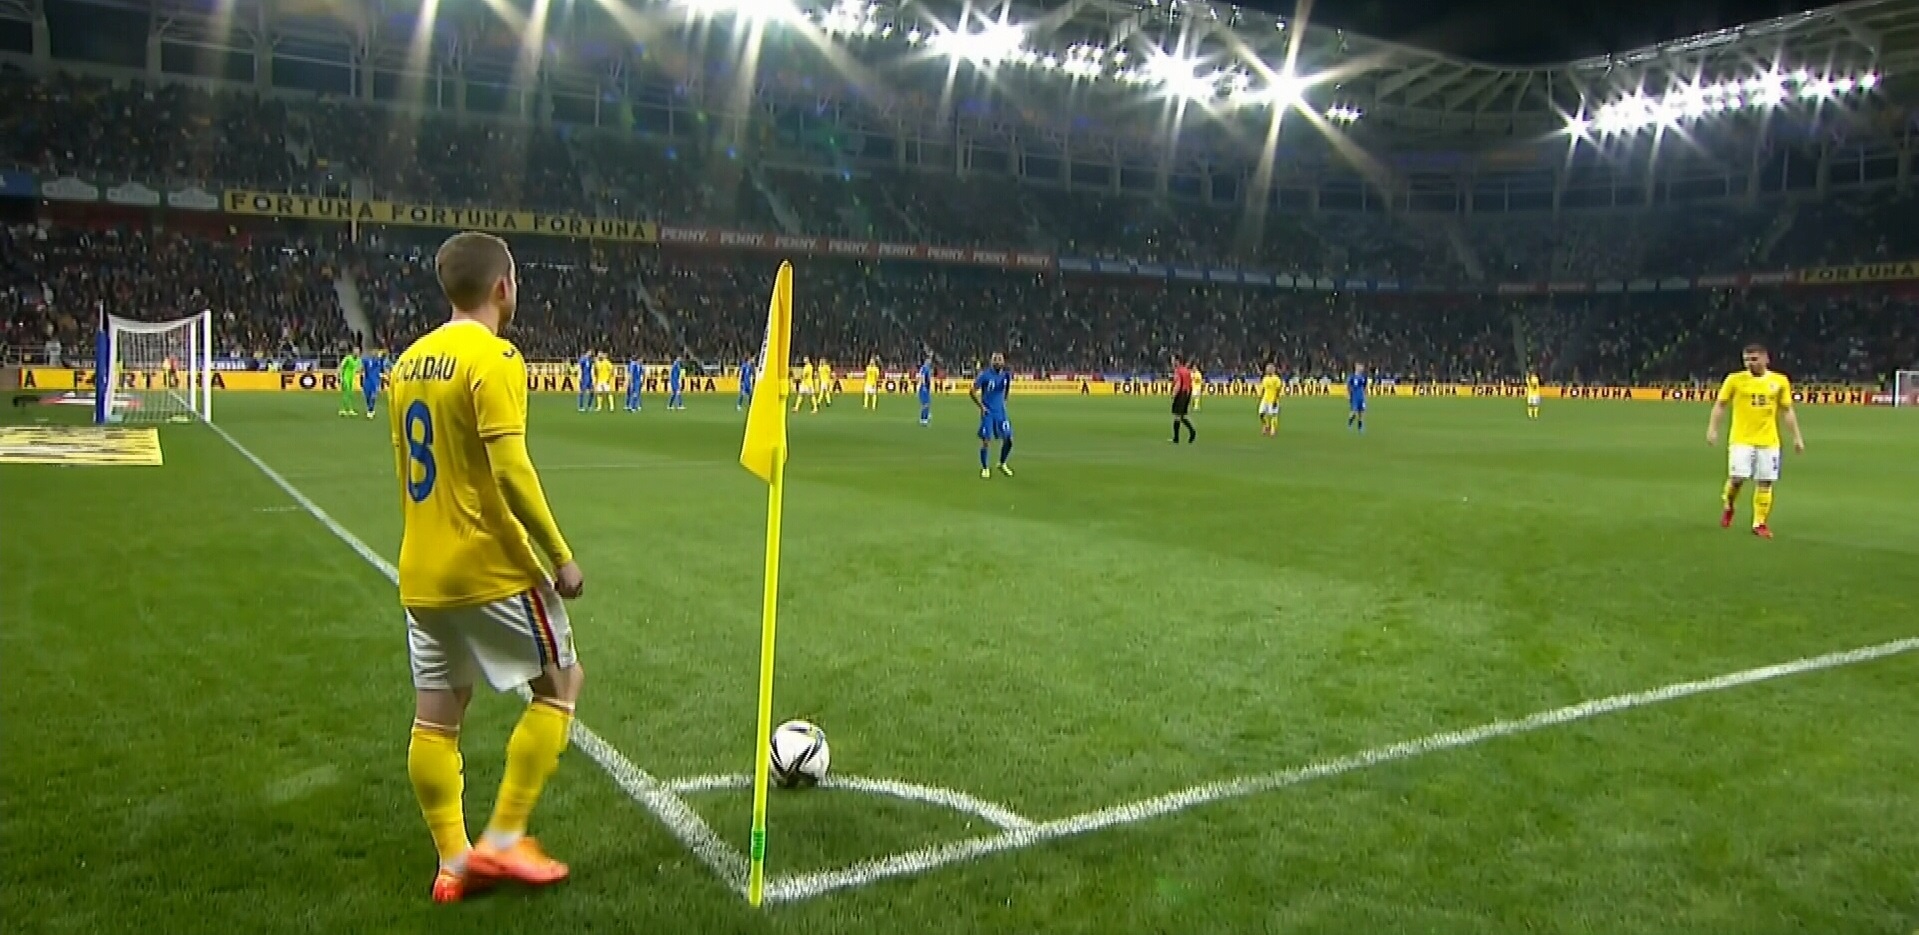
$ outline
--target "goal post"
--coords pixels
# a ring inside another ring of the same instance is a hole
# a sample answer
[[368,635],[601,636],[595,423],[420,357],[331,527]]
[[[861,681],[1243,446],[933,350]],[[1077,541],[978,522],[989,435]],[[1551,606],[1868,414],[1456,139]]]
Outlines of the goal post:
[[1919,407],[1919,370],[1900,370],[1895,373],[1892,398],[1894,407]]
[[149,424],[166,422],[211,421],[212,312],[204,311],[196,315],[165,322],[140,322],[109,315],[105,319],[105,365],[96,381],[96,422]]

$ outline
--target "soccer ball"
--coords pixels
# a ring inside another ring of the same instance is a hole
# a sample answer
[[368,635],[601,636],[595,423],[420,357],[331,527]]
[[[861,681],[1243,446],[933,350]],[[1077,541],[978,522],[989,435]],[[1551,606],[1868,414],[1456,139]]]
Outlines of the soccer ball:
[[830,752],[825,734],[818,726],[803,720],[789,720],[776,727],[769,739],[768,753],[770,772],[776,784],[783,788],[803,788],[813,786],[826,776],[830,760]]

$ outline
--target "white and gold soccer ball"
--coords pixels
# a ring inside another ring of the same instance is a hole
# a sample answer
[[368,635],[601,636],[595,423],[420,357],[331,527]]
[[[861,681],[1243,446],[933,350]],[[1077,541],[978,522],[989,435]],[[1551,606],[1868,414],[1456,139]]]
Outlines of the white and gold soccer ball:
[[830,751],[824,731],[812,723],[802,720],[790,720],[778,725],[769,739],[768,753],[770,772],[775,783],[782,788],[805,788],[815,785],[826,776],[830,762]]

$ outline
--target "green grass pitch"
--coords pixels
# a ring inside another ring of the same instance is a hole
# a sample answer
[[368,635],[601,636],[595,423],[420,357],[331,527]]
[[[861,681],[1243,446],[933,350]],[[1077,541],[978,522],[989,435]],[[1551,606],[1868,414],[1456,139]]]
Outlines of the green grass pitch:
[[[10,932],[1196,933],[1201,932],[1910,932],[1919,846],[1919,652],[1765,681],[1397,760],[753,910],[578,750],[566,754],[534,829],[576,872],[564,889],[435,908],[427,899],[433,854],[403,772],[410,699],[402,625],[390,583],[206,427],[167,426],[164,468],[1,467],[0,784],[6,850],[0,928]],[[793,417],[775,716],[814,718],[830,733],[836,775],[892,779],[966,793],[1040,822],[1590,700],[1919,634],[1919,423],[1905,411],[1803,408],[1810,453],[1787,457],[1770,543],[1715,524],[1724,452],[1705,445],[1703,405],[1560,401],[1531,423],[1515,401],[1378,399],[1366,435],[1347,433],[1339,401],[1296,400],[1278,439],[1259,438],[1250,399],[1206,399],[1197,447],[1170,446],[1163,399],[1015,398],[1017,477],[980,480],[966,401],[941,398],[930,429],[899,396],[868,414],[850,393],[824,414]],[[588,677],[581,720],[636,764],[663,780],[751,769],[764,488],[735,465],[741,423],[730,398],[694,397],[687,411],[579,415],[568,397],[535,397],[532,450],[589,585],[571,611]],[[226,394],[215,400],[218,423],[378,553],[394,555],[400,526],[384,421],[336,419],[332,396]],[[772,799],[769,870],[783,879],[1000,833],[978,814],[886,796],[820,789]],[[482,694],[466,734],[468,815],[476,834],[490,806],[517,700]],[[686,801],[734,848],[747,844],[748,794],[735,789],[687,794]]]

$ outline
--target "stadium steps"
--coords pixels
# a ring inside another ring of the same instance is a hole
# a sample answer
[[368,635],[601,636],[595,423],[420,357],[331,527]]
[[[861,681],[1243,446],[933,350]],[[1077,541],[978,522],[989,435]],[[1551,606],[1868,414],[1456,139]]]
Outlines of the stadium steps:
[[747,175],[754,190],[762,196],[781,229],[788,234],[798,235],[806,233],[805,226],[798,214],[775,189],[758,166],[747,168]]
[[366,339],[370,339],[374,332],[370,325],[358,286],[351,275],[342,270],[334,275],[333,286],[340,310],[350,330]]
[[1466,235],[1463,225],[1456,218],[1446,217],[1441,220],[1439,225],[1444,234],[1446,240],[1451,247],[1454,258],[1458,261],[1469,279],[1475,282],[1485,281],[1484,267]]
[[1777,245],[1790,234],[1797,220],[1799,206],[1796,201],[1788,200],[1776,216],[1764,237],[1754,259],[1759,263],[1766,262]]

